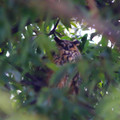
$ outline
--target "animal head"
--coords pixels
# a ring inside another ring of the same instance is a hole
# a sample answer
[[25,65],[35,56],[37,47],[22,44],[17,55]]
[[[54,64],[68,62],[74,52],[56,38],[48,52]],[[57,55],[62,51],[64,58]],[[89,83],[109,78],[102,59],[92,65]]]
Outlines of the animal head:
[[54,38],[57,44],[59,51],[59,55],[56,56],[59,58],[59,63],[58,61],[54,63],[59,64],[63,64],[69,62],[75,62],[76,58],[81,58],[81,55],[79,49],[76,47],[79,46],[80,42],[78,40],[72,41],[64,40],[60,40],[60,39],[56,37]]
[[72,41],[64,40],[60,40],[59,38],[55,37],[55,41],[56,41],[58,47],[65,50],[72,50],[79,49],[76,47],[80,45],[80,42],[77,40]]

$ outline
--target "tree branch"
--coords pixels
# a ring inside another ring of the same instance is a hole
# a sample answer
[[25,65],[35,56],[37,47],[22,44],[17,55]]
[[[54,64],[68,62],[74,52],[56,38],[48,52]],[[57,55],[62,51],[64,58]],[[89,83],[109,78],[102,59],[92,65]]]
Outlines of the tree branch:
[[[25,75],[24,76],[32,81],[24,81],[26,80],[21,81],[21,84],[24,85],[31,85],[35,88],[33,89],[37,89],[37,90],[46,85],[47,84],[43,81],[45,80],[39,79],[29,73],[25,73]],[[15,65],[9,61],[7,59],[8,64],[9,64],[13,67],[18,71],[21,73],[23,73],[23,69],[16,65]]]
[[91,106],[90,105],[85,103],[81,101],[78,102],[79,105],[84,107],[85,108],[93,115],[95,115],[95,109]]

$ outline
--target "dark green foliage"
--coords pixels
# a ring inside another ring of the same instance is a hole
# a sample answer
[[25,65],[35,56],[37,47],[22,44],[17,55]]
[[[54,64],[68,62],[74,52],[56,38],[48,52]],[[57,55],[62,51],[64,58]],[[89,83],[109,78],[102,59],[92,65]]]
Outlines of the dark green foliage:
[[[95,0],[96,6],[99,12],[100,20],[104,22],[105,30],[101,31],[102,28],[96,27],[99,22],[94,25],[91,25],[91,20],[95,20],[92,17],[93,14],[89,7],[86,0],[80,0],[60,1],[61,8],[59,8],[54,0],[42,1],[38,0],[34,1],[32,0],[28,1],[24,0],[19,1],[13,0],[1,0],[0,3],[0,120],[115,120],[119,119],[120,113],[119,114],[120,98],[120,64],[119,41],[118,37],[120,38],[119,24],[120,15],[119,14],[119,0],[112,1],[110,0]],[[58,66],[53,63],[53,54],[58,52],[58,50],[54,40],[55,35],[62,39],[73,41],[75,39],[80,40],[80,45],[78,47],[82,55],[82,60],[75,62],[77,63],[67,64],[63,66]],[[71,78],[79,71],[82,81],[79,87],[81,92],[77,95],[68,94],[68,88],[59,89],[55,87],[65,73],[69,73]],[[89,25],[97,30],[89,36],[89,33],[82,36],[79,30],[83,30],[84,31],[89,30]],[[92,39],[100,34],[102,35],[101,41],[97,44],[91,43]],[[109,38],[112,42],[112,45],[108,48]],[[109,30],[109,24],[112,25],[112,29]],[[71,9],[66,9],[69,5]],[[57,20],[60,23],[56,24]],[[47,75],[50,73],[51,77]],[[107,33],[108,30],[111,33]],[[115,40],[117,44],[114,44]],[[87,22],[84,20],[87,19]]]

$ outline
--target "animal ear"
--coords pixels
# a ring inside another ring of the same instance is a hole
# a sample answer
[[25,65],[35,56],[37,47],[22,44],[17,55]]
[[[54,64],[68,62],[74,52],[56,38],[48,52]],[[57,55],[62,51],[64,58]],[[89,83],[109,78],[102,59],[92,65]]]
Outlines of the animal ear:
[[80,44],[80,41],[76,40],[73,40],[73,43],[77,46],[81,45]]

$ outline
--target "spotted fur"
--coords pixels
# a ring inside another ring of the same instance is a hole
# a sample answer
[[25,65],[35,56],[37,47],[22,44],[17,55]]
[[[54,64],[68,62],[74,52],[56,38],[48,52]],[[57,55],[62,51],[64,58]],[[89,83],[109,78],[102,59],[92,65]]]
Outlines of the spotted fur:
[[59,52],[59,54],[54,56],[54,63],[58,65],[62,65],[68,62],[75,62],[76,60],[81,58],[81,55],[79,49],[76,47],[79,45],[79,41],[73,41],[61,40],[57,38],[55,38],[58,48]]
[[[77,47],[80,43],[80,42],[76,40],[76,41],[60,40],[59,38],[55,37],[56,45],[57,43],[58,51],[59,51],[57,55],[54,56],[54,63],[61,66],[61,65],[65,65],[63,64],[70,62],[68,63],[73,63],[77,61],[79,59],[81,59],[81,55],[79,49]],[[76,93],[78,92],[77,88],[78,88],[77,82],[78,84],[77,80],[80,79],[80,75],[77,73],[73,78],[70,83],[68,83],[69,75],[67,74],[64,76],[63,77],[60,82],[59,82],[57,86],[58,88],[62,88],[66,86],[70,87],[72,92],[72,93]]]

